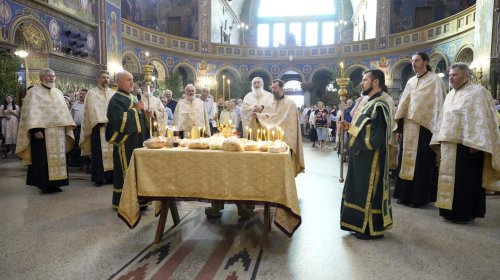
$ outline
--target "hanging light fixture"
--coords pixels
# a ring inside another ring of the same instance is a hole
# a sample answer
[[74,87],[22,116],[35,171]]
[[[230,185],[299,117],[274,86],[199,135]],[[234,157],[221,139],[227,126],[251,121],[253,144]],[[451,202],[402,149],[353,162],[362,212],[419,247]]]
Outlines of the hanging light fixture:
[[20,31],[19,37],[20,43],[18,47],[14,53],[17,56],[23,59],[27,57],[29,55],[29,51],[28,44],[24,35],[21,26],[19,28],[19,33]]

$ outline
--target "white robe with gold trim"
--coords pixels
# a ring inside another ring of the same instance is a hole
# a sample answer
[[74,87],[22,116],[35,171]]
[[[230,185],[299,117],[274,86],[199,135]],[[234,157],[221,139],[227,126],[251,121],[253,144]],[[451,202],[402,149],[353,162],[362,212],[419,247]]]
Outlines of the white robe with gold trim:
[[[82,125],[81,124],[80,140],[79,145],[81,149],[81,156],[91,156],[91,136],[93,128],[99,123],[108,124],[108,119],[106,115],[109,101],[116,91],[109,88],[103,89],[99,87],[95,87],[87,91],[84,103],[84,109]],[[101,147],[104,171],[109,171],[113,170],[113,146],[105,140],[105,126],[101,126],[100,131]]]
[[76,126],[64,99],[63,94],[60,90],[56,88],[48,89],[42,86],[37,85],[29,90],[24,100],[19,125],[16,150],[16,155],[22,159],[24,165],[29,165],[32,163],[31,152],[30,135],[29,130],[35,128],[43,128],[47,152],[47,158],[49,170],[49,181],[67,179],[66,154],[73,147],[74,139],[73,130]]
[[399,177],[406,180],[413,180],[416,159],[417,155],[420,125],[427,129],[433,134],[437,131],[437,123],[439,118],[446,93],[446,87],[441,77],[430,71],[419,78],[415,76],[409,79],[402,95],[397,109],[395,115],[395,120],[404,119],[403,130],[403,150],[401,168]]
[[243,137],[247,138],[247,131],[246,127],[250,128],[254,131],[258,130],[258,126],[252,125],[252,110],[256,107],[263,106],[265,107],[270,105],[273,101],[274,97],[270,92],[264,91],[259,95],[252,91],[246,94],[243,101],[241,108],[241,118],[243,130]]
[[431,145],[440,145],[441,159],[439,172],[438,191],[436,206],[445,209],[452,209],[453,197],[457,144],[461,144],[470,148],[484,152],[483,176],[482,183],[483,188],[495,191],[500,191],[500,133],[498,127],[499,125],[492,96],[483,86],[476,84],[468,83],[456,91],[453,90],[448,94],[444,103],[442,113],[437,123],[437,130],[431,141]]
[[[185,131],[190,133],[192,128],[198,128],[200,127],[204,129],[205,134],[210,135],[210,131],[209,127],[208,116],[206,112],[205,106],[203,101],[197,98],[196,98],[191,101],[187,99],[183,99],[179,100],[175,110],[174,117],[174,124],[178,129],[180,131]],[[183,137],[187,138],[186,133]]]
[[[275,127],[280,127],[284,132],[283,141],[292,149],[292,156],[295,163],[296,171],[296,175],[305,169],[305,167],[299,117],[299,113],[297,109],[296,104],[291,98],[285,96],[279,100],[272,99],[274,101],[265,108],[262,113],[257,113],[257,117],[261,125],[267,130],[272,130],[277,128]],[[255,135],[258,133],[255,130]]]

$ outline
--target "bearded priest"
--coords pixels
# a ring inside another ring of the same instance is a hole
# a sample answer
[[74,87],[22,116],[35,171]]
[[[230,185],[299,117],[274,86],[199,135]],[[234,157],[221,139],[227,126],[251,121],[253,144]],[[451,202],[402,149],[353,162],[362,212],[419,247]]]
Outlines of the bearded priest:
[[[273,101],[273,95],[269,92],[263,89],[264,84],[263,79],[259,77],[255,77],[252,81],[252,91],[246,94],[243,101],[241,109],[241,117],[243,130],[243,134],[244,138],[247,138],[248,129],[252,128],[252,131],[257,131],[263,127],[257,122],[255,113],[261,113],[265,107],[270,105]],[[258,134],[254,133],[252,136],[253,140],[256,140]]]
[[303,150],[300,126],[298,109],[295,102],[289,97],[285,96],[283,90],[284,82],[278,79],[272,81],[272,89],[273,101],[264,109],[262,113],[255,113],[255,115],[262,126],[267,130],[271,130],[279,127],[284,131],[283,140],[290,148],[295,165],[295,169],[296,175],[304,171],[305,166],[304,161]]
[[41,85],[35,86],[29,90],[24,100],[19,125],[16,151],[16,155],[23,160],[23,164],[28,165],[27,178],[27,185],[37,186],[43,194],[63,191],[59,187],[69,185],[66,162],[66,153],[73,147],[74,139],[73,130],[76,126],[64,99],[63,94],[60,90],[55,87],[55,72],[50,69],[46,68],[40,70],[40,75]]

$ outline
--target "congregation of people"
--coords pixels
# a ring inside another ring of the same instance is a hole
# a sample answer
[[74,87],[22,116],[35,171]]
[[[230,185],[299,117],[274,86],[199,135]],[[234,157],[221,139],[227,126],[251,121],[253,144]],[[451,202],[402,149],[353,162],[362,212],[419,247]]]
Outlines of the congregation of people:
[[[168,128],[177,128],[181,137],[187,137],[193,127],[203,128],[202,136],[208,137],[218,132],[217,122],[229,123],[237,134],[244,138],[256,138],[256,133],[248,135],[248,131],[277,127],[284,129],[284,138],[296,167],[295,174],[303,172],[305,168],[301,137],[308,136],[314,147],[325,149],[330,147],[345,155],[348,166],[342,199],[340,227],[361,239],[377,239],[382,237],[393,225],[389,175],[394,174],[395,184],[393,196],[397,203],[411,207],[422,207],[434,203],[444,219],[458,223],[466,223],[486,215],[486,196],[488,192],[500,191],[500,145],[499,112],[490,93],[483,86],[471,82],[471,71],[468,65],[461,63],[451,64],[449,75],[450,92],[442,79],[430,68],[428,54],[419,52],[412,55],[412,64],[415,74],[408,82],[399,100],[395,102],[385,84],[385,73],[376,69],[364,72],[361,84],[361,96],[355,100],[349,99],[344,106],[335,105],[327,106],[322,102],[297,108],[294,101],[284,94],[282,80],[272,80],[271,92],[265,91],[263,79],[257,77],[252,80],[252,91],[246,94],[244,99],[216,100],[208,88],[197,89],[191,84],[186,85],[182,99],[174,100],[172,90],[165,90],[155,97],[153,84],[135,82],[131,73],[124,71],[116,73],[117,90],[111,89],[110,75],[105,70],[97,74],[95,88],[80,90],[75,101],[55,87],[55,72],[49,68],[40,70],[40,84],[29,89],[20,109],[12,95],[7,95],[0,111],[2,122],[2,146],[5,156],[17,155],[28,167],[26,184],[38,187],[43,194],[61,192],[69,183],[68,166],[87,166],[95,187],[113,184],[112,207],[118,209],[126,172],[134,149],[143,147],[143,142],[152,136],[165,135]],[[208,217],[220,217],[223,204],[213,203],[206,211]],[[237,206],[240,216],[247,217],[254,205],[241,204]],[[149,201],[139,201],[142,209],[147,207]]]

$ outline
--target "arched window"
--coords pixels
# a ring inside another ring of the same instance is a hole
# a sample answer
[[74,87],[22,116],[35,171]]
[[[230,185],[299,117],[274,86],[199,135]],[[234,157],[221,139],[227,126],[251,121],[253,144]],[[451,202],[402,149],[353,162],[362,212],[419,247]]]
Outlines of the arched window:
[[340,20],[334,0],[261,0],[258,8],[257,17],[257,46],[262,47],[297,46],[304,46],[325,45],[334,43],[336,28]]

